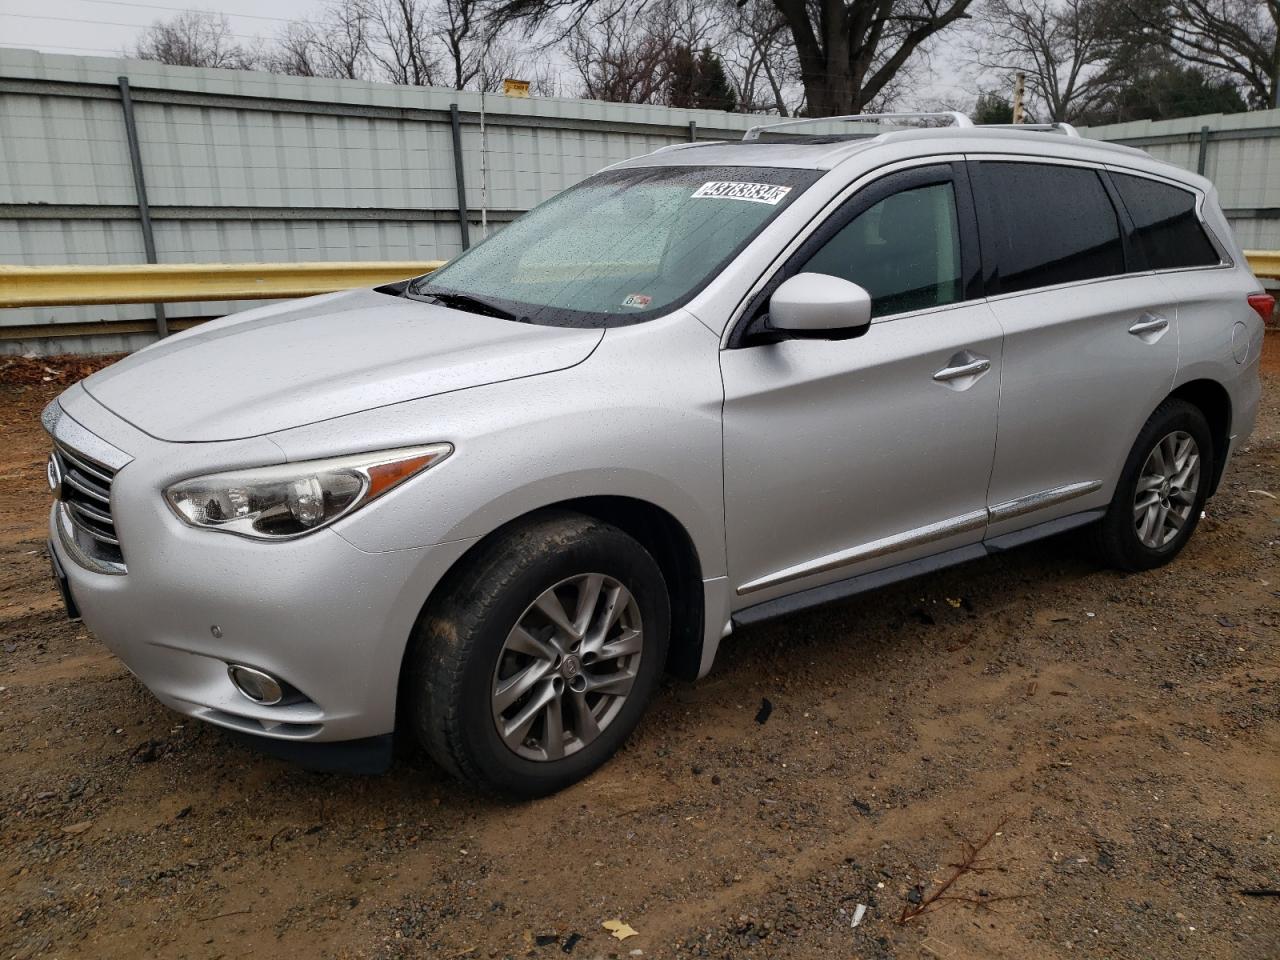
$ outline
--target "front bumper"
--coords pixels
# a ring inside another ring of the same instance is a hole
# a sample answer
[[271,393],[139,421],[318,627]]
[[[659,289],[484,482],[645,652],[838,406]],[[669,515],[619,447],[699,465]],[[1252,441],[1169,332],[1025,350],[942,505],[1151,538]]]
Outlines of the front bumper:
[[[133,541],[126,575],[103,574],[81,565],[66,548],[57,505],[50,514],[51,541],[84,623],[163,703],[177,711],[240,732],[281,739],[329,741],[373,737],[394,731],[397,686],[403,653],[416,617],[435,583],[461,554],[460,544],[378,554],[363,553],[328,529],[292,542],[263,544],[217,533],[184,530],[143,552]],[[303,696],[298,701],[274,706],[258,705],[237,691],[226,672],[231,662],[251,666],[283,679]]]
[[[85,624],[164,704],[179,712],[244,734],[297,743],[362,740],[391,734],[395,726],[397,688],[404,651],[419,612],[436,583],[474,541],[462,540],[433,546],[374,553],[357,548],[331,528],[291,541],[263,542],[184,526],[163,504],[160,493],[175,456],[187,458],[189,474],[201,470],[199,445],[165,445],[163,460],[141,447],[160,442],[132,437],[122,424],[120,434],[104,439],[127,450],[134,458],[117,473],[110,500],[125,559],[124,570],[106,571],[86,563],[57,503],[50,511],[50,545]],[[254,667],[284,680],[302,696],[276,706],[259,705],[237,691],[226,671],[232,662]]]

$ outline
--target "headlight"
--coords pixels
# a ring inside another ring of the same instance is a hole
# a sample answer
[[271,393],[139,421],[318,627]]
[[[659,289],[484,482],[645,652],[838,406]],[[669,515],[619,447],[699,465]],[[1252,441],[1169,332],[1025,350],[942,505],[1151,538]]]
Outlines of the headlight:
[[350,513],[414,475],[445,459],[454,450],[451,444],[441,443],[381,452],[234,471],[193,478],[170,486],[164,496],[177,516],[189,525],[260,539],[286,539],[300,536],[325,526]]

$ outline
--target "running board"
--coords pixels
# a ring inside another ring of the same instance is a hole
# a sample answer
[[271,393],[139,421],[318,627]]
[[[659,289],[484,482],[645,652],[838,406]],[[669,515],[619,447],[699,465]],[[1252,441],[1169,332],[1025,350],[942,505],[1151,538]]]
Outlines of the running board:
[[812,588],[751,606],[732,614],[731,621],[735,629],[820,606],[972,560],[1005,552],[1032,542],[1085,526],[1102,518],[1106,511],[1104,507],[1059,518],[973,544],[956,548],[868,573]]

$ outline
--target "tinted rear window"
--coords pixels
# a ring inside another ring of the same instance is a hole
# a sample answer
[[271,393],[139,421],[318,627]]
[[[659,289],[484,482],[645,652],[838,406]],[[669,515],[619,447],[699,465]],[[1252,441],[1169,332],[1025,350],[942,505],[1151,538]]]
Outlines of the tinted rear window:
[[1141,177],[1113,173],[1113,179],[1126,209],[1135,226],[1135,240],[1150,269],[1167,269],[1218,264],[1221,258],[1204,231],[1195,209],[1196,197],[1189,191]]
[[1012,292],[1121,274],[1126,271],[1119,222],[1108,195],[1096,171],[1087,168],[1016,162],[979,162],[976,167],[981,238],[989,279],[988,292]]

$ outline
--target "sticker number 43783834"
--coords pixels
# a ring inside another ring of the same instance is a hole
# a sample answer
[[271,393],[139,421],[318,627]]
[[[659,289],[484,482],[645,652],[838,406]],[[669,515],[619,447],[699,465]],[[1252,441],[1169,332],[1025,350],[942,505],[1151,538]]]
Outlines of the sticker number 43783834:
[[776,205],[790,192],[791,187],[772,184],[745,182],[706,182],[693,193],[692,198],[730,199]]

